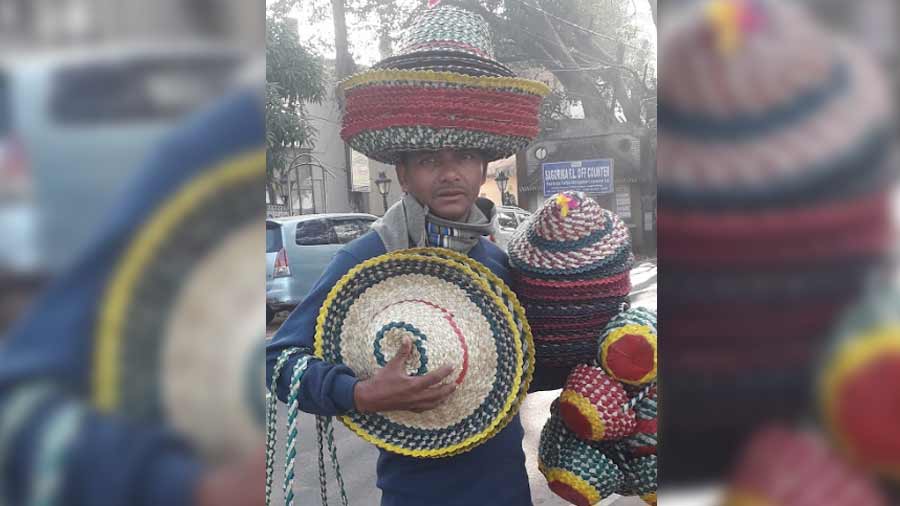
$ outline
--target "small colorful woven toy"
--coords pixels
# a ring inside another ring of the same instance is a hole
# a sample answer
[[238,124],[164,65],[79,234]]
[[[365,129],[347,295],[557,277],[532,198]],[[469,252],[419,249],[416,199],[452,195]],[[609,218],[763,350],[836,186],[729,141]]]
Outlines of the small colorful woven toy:
[[566,384],[559,398],[559,412],[567,427],[582,439],[594,441],[619,439],[633,434],[636,429],[636,417],[633,408],[628,405],[629,398],[622,385],[608,376],[602,369],[581,364],[575,367],[567,379]]
[[820,409],[826,426],[837,445],[852,462],[900,484],[900,387],[900,294],[895,291],[876,291],[850,312],[834,333],[831,346],[823,362],[818,382]]
[[816,432],[801,432],[777,426],[761,429],[753,436],[740,455],[734,475],[730,481],[723,506],[779,505],[802,506],[843,506],[847,505],[888,506],[888,502],[872,481],[857,469],[842,460]]
[[607,325],[600,339],[600,346],[598,360],[604,371],[617,380],[630,385],[642,385],[657,380],[657,348],[656,313],[644,308],[633,307],[624,311],[612,319]]
[[551,408],[551,415],[541,432],[539,451],[539,469],[548,481],[548,486],[558,495],[573,504],[580,506],[590,506],[614,493],[622,487],[624,475],[617,465],[596,447],[578,438],[566,428],[558,412],[558,404],[555,400]]

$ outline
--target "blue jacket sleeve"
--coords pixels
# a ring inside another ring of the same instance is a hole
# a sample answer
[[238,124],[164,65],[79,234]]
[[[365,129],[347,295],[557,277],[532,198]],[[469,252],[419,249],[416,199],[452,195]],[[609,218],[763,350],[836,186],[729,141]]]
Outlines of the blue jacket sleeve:
[[[316,323],[319,311],[332,287],[353,267],[361,261],[356,256],[346,250],[341,250],[334,257],[310,292],[278,330],[266,348],[267,372],[267,383],[271,387],[272,375],[275,363],[283,351],[295,347],[306,347],[312,354]],[[318,415],[331,416],[343,414],[354,409],[353,390],[358,380],[352,370],[346,366],[331,364],[312,358],[300,382],[299,405],[301,410]],[[291,373],[300,356],[295,355],[284,366],[277,382],[277,394],[279,399],[286,402],[289,393]]]

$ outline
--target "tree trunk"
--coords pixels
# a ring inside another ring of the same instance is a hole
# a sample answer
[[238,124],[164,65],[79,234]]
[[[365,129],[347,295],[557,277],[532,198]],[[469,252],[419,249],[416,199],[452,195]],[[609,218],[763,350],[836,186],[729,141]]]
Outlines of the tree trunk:
[[[353,74],[356,67],[348,48],[344,0],[332,0],[332,4],[335,32],[336,66],[336,77],[338,81]],[[352,190],[352,158],[349,145],[344,142],[344,163],[346,178],[346,186],[349,204],[352,210],[359,211],[359,206]],[[323,175],[323,191],[326,191],[327,184]]]

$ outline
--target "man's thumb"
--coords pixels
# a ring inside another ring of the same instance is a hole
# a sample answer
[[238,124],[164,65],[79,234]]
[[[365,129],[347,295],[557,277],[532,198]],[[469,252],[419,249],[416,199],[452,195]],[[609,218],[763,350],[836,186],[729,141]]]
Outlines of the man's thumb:
[[395,355],[391,359],[387,365],[390,367],[400,367],[402,368],[405,362],[408,357],[411,350],[411,343],[409,337],[403,337],[400,345]]

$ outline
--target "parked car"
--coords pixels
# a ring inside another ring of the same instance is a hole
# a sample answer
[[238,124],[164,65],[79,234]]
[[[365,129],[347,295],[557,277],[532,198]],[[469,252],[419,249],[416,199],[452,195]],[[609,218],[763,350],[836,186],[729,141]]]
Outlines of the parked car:
[[277,312],[297,306],[307,294],[332,258],[342,246],[366,233],[377,217],[369,214],[356,213],[318,214],[266,220],[266,302],[267,324],[271,321]]
[[509,206],[496,206],[497,213],[495,219],[495,233],[493,237],[494,242],[502,249],[506,251],[509,242],[518,229],[524,225],[532,214],[521,208]]
[[189,43],[158,47],[84,48],[20,54],[0,55],[0,234],[6,245],[0,249],[0,272],[51,275],[60,271],[74,259],[104,219],[114,200],[122,198],[122,190],[154,145],[183,118],[231,89],[245,61],[243,53],[235,49],[202,43]]

